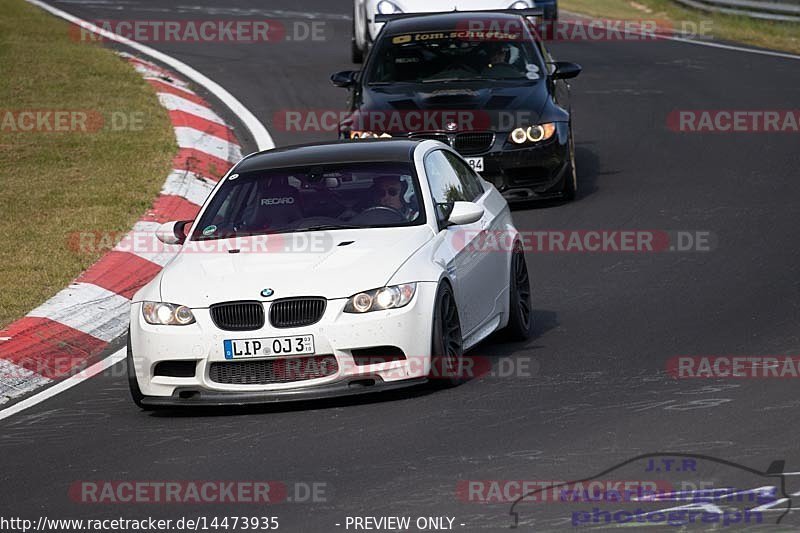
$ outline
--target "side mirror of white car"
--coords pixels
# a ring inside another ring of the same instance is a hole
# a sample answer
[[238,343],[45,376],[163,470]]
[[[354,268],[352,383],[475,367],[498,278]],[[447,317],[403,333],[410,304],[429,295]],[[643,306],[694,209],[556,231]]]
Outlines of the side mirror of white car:
[[472,202],[455,201],[449,216],[448,221],[450,225],[467,225],[476,222],[482,218],[484,214],[484,208]]
[[162,224],[157,228],[155,233],[158,240],[167,245],[178,245],[183,244],[186,239],[185,228],[193,221],[173,221]]

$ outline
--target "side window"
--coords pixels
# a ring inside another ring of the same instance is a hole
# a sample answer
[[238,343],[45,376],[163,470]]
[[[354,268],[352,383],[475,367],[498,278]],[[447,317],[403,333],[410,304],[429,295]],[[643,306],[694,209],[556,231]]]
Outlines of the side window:
[[443,222],[448,216],[447,205],[457,201],[469,201],[468,192],[464,190],[464,186],[442,150],[436,150],[427,155],[424,162],[425,169],[439,221]]
[[456,172],[464,190],[466,198],[470,201],[477,201],[485,192],[482,184],[472,169],[459,158],[449,152],[445,152],[445,156],[448,160]]

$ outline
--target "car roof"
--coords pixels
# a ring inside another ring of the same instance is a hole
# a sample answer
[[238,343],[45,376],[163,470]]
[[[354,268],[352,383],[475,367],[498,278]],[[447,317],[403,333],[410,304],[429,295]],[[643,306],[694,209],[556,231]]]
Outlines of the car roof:
[[255,153],[247,157],[237,165],[236,172],[243,172],[276,168],[300,167],[311,165],[372,162],[412,162],[414,149],[421,143],[416,140],[394,139],[392,140],[363,140],[326,142],[284,147]]
[[464,21],[477,18],[491,27],[499,27],[491,23],[496,22],[500,24],[504,22],[518,22],[522,19],[521,15],[488,11],[484,12],[450,12],[446,13],[413,15],[392,20],[386,23],[382,34],[392,36],[400,34],[429,31],[449,31],[464,28]]

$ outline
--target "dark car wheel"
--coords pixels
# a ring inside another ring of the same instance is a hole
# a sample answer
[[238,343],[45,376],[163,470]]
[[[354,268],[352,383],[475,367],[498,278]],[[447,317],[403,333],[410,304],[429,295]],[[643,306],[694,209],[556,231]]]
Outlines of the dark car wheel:
[[128,381],[132,399],[135,404],[142,409],[149,410],[148,406],[143,406],[142,401],[144,397],[139,386],[135,370],[131,345],[130,334],[129,330],[127,338],[127,354],[126,358]]
[[505,333],[509,340],[518,341],[524,341],[531,337],[534,327],[531,299],[530,281],[524,252],[518,244],[512,253],[511,264],[509,298],[509,321]]
[[564,199],[571,201],[575,199],[577,195],[578,186],[577,177],[577,171],[575,153],[574,136],[570,127],[569,140],[568,144],[569,148],[569,160],[564,179],[564,185],[562,191],[562,195]]
[[446,387],[456,386],[465,380],[463,364],[463,341],[458,310],[453,292],[448,283],[442,283],[437,292],[433,321],[431,370],[429,376],[434,384]]

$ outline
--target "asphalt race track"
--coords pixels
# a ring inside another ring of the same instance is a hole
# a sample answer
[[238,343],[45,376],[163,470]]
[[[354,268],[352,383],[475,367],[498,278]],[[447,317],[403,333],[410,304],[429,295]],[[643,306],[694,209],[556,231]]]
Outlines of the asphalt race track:
[[[517,208],[513,215],[520,230],[652,230],[710,232],[715,243],[711,251],[659,253],[529,253],[538,335],[525,345],[489,339],[471,353],[491,358],[495,373],[446,391],[419,390],[375,398],[229,411],[143,413],[131,403],[121,366],[0,423],[1,498],[5,515],[59,518],[278,516],[283,531],[344,531],[347,516],[455,517],[455,530],[500,531],[510,527],[509,503],[467,503],[457,495],[459,480],[566,480],[587,478],[639,454],[663,452],[705,454],[763,471],[775,460],[784,460],[787,473],[800,471],[797,381],[773,379],[675,380],[666,373],[667,360],[678,355],[797,355],[800,344],[800,255],[797,244],[800,153],[797,133],[690,134],[667,129],[667,115],[679,109],[795,109],[800,95],[800,61],[661,40],[654,42],[561,42],[550,45],[556,58],[580,63],[585,71],[573,84],[580,192],[578,202]],[[182,60],[227,88],[262,120],[279,146],[333,138],[332,132],[287,133],[273,120],[282,110],[343,109],[347,93],[328,83],[331,72],[355,68],[349,63],[351,3],[347,0],[193,0],[185,5],[152,0],[53,1],[53,5],[85,19],[275,18],[291,24],[307,12],[324,24],[325,41],[249,45],[225,43],[147,43]],[[85,504],[73,500],[68,489],[80,480],[257,480],[325,486],[317,502],[294,501],[269,505]],[[520,512],[521,528],[534,531],[570,528],[571,510],[593,506],[526,506]],[[763,482],[743,473],[729,475],[742,490]],[[709,466],[696,477],[714,480],[720,473]],[[788,477],[790,493],[800,490],[800,476]],[[528,375],[504,375],[506,369],[529,368]],[[636,471],[607,476],[634,480]],[[800,523],[792,514],[785,523]]]

